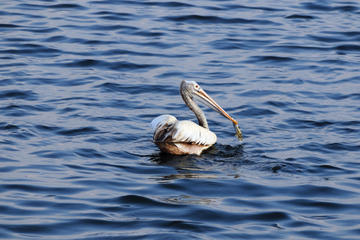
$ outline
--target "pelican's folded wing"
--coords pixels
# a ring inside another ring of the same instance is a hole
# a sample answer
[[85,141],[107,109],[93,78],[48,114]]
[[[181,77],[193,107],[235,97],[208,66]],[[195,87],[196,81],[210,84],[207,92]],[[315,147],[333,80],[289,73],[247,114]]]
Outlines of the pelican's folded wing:
[[208,129],[202,127],[198,125],[191,121],[177,121],[174,126],[171,132],[171,142],[193,143],[195,144],[206,145],[213,145],[216,141],[217,138],[215,134]]
[[154,142],[163,142],[167,141],[171,138],[171,134],[174,127],[177,121],[177,120],[174,116],[168,115],[161,115],[153,120],[151,123],[154,133],[153,138]]

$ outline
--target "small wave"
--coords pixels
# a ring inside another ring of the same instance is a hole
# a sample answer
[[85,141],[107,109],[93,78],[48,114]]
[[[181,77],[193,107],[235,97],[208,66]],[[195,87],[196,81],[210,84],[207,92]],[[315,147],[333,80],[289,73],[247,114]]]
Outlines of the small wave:
[[115,50],[110,50],[99,52],[99,54],[107,56],[120,55],[125,56],[123,55],[138,56],[159,57],[172,58],[184,58],[192,56],[188,54],[163,54],[156,52],[141,52],[137,51],[123,50],[117,49]]
[[[133,31],[140,30],[137,27],[125,25],[115,24],[113,25],[93,25],[89,27],[88,26],[85,28],[92,30],[110,31],[115,30],[122,30]],[[74,26],[72,27],[77,28],[79,27],[74,25]]]
[[42,151],[37,151],[30,153],[32,154],[42,158],[60,159],[64,159],[66,158],[73,157],[73,155],[72,153],[68,151],[56,150],[40,150]]
[[354,12],[358,10],[359,8],[353,5],[348,5],[332,6],[326,3],[322,4],[323,3],[304,2],[306,3],[302,3],[303,7],[304,8],[313,11],[313,10],[320,11],[327,11],[325,12],[332,11],[337,11],[350,12]]
[[97,129],[93,127],[83,127],[79,128],[71,129],[67,130],[63,130],[57,131],[57,134],[68,136],[72,136],[85,135],[97,133],[99,132],[98,129]]
[[335,50],[350,51],[360,51],[360,45],[352,44],[347,44],[343,45],[340,45],[335,47]]
[[0,31],[7,29],[11,29],[21,27],[19,25],[11,24],[0,24]]
[[295,14],[291,14],[293,15],[289,15],[284,18],[291,19],[301,19],[310,20],[316,18],[313,16],[309,15]]
[[[281,44],[283,45],[279,45],[271,46],[272,49],[276,49],[281,50],[285,52],[297,52],[302,51],[300,52],[307,51],[313,52],[315,51],[319,51],[326,52],[333,49],[331,47],[317,46],[309,46],[295,45],[291,45]],[[313,39],[320,41],[322,41],[316,37]],[[326,41],[325,39],[324,41]]]
[[[189,3],[185,3],[177,1],[134,1],[124,0],[120,2],[122,3],[120,4],[129,5],[136,5],[144,7],[155,6],[167,8],[190,8],[195,6]],[[93,4],[100,4],[98,5],[108,4],[113,5],[114,3],[113,1],[109,0],[94,0],[90,2]]]
[[38,99],[38,95],[34,92],[30,90],[20,91],[22,90],[4,90],[0,92],[0,99],[20,99],[32,101]]
[[3,130],[16,130],[20,128],[19,126],[12,124],[11,124],[4,122],[0,122],[0,129]]
[[100,88],[106,92],[122,92],[126,94],[138,94],[151,93],[155,91],[160,91],[164,94],[169,95],[173,95],[177,93],[178,91],[177,87],[169,86],[165,86],[157,84],[148,84],[139,86],[135,86],[131,84],[128,84],[124,83],[124,84],[109,82],[107,82],[100,85],[95,86],[96,88]]
[[258,6],[242,5],[236,4],[232,4],[226,3],[221,5],[227,9],[222,9],[225,10],[243,9],[257,10],[261,10],[267,12],[273,12],[284,11],[283,9],[270,7]]
[[86,9],[85,7],[78,4],[65,3],[57,4],[49,4],[51,5],[45,4],[21,3],[16,6],[16,8],[20,9],[29,10],[33,10],[52,9],[63,9],[63,10],[67,9],[71,10],[74,9],[78,10],[82,10]]
[[0,68],[7,68],[7,69],[15,67],[23,67],[28,65],[24,63],[12,63],[6,64],[6,63],[4,64],[0,64]]
[[308,143],[301,146],[299,147],[302,149],[309,151],[319,152],[323,153],[336,152],[344,152],[353,151],[355,152],[360,150],[360,145],[347,143],[324,143],[326,144],[311,142],[313,143]]
[[296,119],[289,119],[285,121],[292,126],[298,128],[312,128],[316,127],[321,128],[329,126],[335,124],[334,122],[326,121],[328,120],[316,121],[312,120]]
[[231,38],[225,38],[227,39],[216,40],[209,43],[215,49],[226,50],[245,49],[243,50],[255,49],[264,47],[269,44],[273,41],[264,41],[255,39],[253,40],[243,40]]
[[271,101],[267,101],[266,104],[270,105],[275,107],[282,108],[282,109],[287,107],[293,104],[289,102],[280,101],[270,100]]
[[206,24],[249,24],[270,25],[279,25],[269,20],[248,19],[240,18],[226,18],[214,16],[191,15],[190,15],[185,15],[181,16],[169,16],[162,18],[167,21],[182,22],[192,23],[199,24],[199,23]]
[[310,35],[309,36],[309,37],[317,41],[321,42],[332,43],[337,42],[341,42],[345,40],[341,38],[332,37],[328,36],[326,36]]
[[18,106],[16,106],[12,105],[14,106],[9,106],[2,108],[0,108],[0,110],[6,110],[5,116],[17,117],[21,117],[25,116],[34,115],[34,114],[25,110]]
[[40,57],[54,57],[59,55],[62,53],[59,49],[51,48],[35,44],[18,44],[14,47],[17,49],[13,49],[1,50],[0,53],[7,54],[22,55],[26,55]]
[[38,130],[48,132],[53,132],[53,133],[59,130],[61,128],[56,126],[40,125],[35,125],[35,128]]
[[[187,9],[195,6],[189,3],[186,3],[178,1],[163,1],[165,2],[159,1],[151,1],[149,2],[141,2],[142,4],[154,6],[159,6],[169,8],[187,8]],[[128,2],[130,2],[129,0]],[[133,2],[132,0],[131,2]]]
[[338,203],[323,201],[319,201],[308,199],[294,199],[292,200],[286,200],[281,202],[285,204],[290,206],[289,207],[295,208],[299,208],[306,212],[310,213],[316,209],[316,211],[339,211],[350,210],[354,208],[358,204],[348,204]]
[[248,109],[242,111],[241,114],[242,115],[251,116],[255,117],[256,116],[260,116],[273,115],[277,114],[277,113],[271,110],[267,109],[253,107],[249,107]]
[[23,31],[37,33],[51,33],[59,31],[61,31],[57,28],[52,28],[54,27],[46,28],[40,27],[42,28],[36,27],[26,27],[22,29]]
[[330,93],[326,95],[328,96],[328,97],[335,100],[339,100],[350,99],[359,100],[360,98],[360,93],[345,94],[335,93]]
[[0,155],[0,162],[4,163],[7,162],[17,162],[17,160],[12,159],[4,157],[1,157]]
[[58,194],[62,194],[69,195],[73,194],[78,193],[84,190],[84,189],[72,187],[71,188],[67,187],[53,187],[43,186],[31,184],[4,184],[0,187],[2,191],[16,191],[32,193],[37,193]]
[[94,149],[84,148],[80,149],[77,149],[73,152],[76,154],[83,157],[90,158],[103,158],[107,157],[103,154]]
[[275,56],[252,56],[250,60],[249,60],[246,62],[253,63],[259,62],[270,63],[283,63],[295,61],[296,59],[291,57]]
[[59,64],[55,64],[56,66],[61,65],[65,67],[76,68],[82,68],[97,67],[120,71],[139,70],[144,69],[155,68],[160,67],[160,65],[150,64],[138,64],[125,61],[113,62],[109,62],[100,60],[88,59],[84,59],[82,60],[78,60],[71,62]]
[[81,5],[77,4],[64,3],[62,4],[45,5],[43,6],[47,8],[58,9],[68,9],[72,10],[70,9],[82,10],[87,9],[87,8]]
[[93,14],[98,15],[102,18],[102,19],[114,21],[123,21],[130,20],[136,17],[132,14],[123,12],[103,11],[100,11]]
[[126,204],[134,205],[138,207],[143,206],[162,207],[167,207],[174,208],[181,207],[181,206],[168,203],[163,203],[163,202],[152,199],[151,199],[147,197],[136,195],[127,195],[119,198],[118,201],[119,203]]
[[49,106],[49,105],[44,104],[34,105],[27,105],[23,104],[19,105],[12,104],[5,107],[0,107],[0,110],[13,111],[26,111],[30,113],[31,112],[46,112],[54,110],[54,108]]

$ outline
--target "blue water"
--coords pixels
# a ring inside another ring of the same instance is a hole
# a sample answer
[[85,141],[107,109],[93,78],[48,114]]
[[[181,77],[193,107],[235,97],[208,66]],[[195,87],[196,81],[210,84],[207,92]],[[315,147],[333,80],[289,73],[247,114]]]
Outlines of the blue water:
[[[360,3],[356,1],[225,1],[207,0],[195,1],[177,0],[121,1],[99,0],[65,1],[54,0],[35,1],[2,1],[0,11],[0,239],[360,239]],[[161,114],[171,114],[181,119],[197,120],[183,103],[178,88],[182,79],[197,81],[225,110],[238,120],[244,135],[244,143],[237,142],[231,123],[212,110],[204,108],[210,127],[218,136],[217,144],[201,156],[170,156],[162,154],[152,142],[151,120]]]

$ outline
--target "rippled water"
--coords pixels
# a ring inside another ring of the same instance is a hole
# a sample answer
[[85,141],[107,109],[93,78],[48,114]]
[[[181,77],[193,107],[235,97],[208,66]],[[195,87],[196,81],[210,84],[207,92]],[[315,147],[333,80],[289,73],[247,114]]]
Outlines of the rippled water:
[[[356,1],[184,1],[111,1],[107,0],[57,1],[2,1],[0,11],[0,180],[0,239],[312,239],[358,239],[360,235],[360,44],[360,3]],[[244,143],[237,142],[230,122],[209,109],[205,110],[211,128],[218,136],[218,143],[204,155],[175,157],[161,154],[153,143],[149,121],[161,114],[172,114],[181,119],[196,120],[191,111],[187,109],[178,93],[179,84],[183,79],[196,81],[233,116],[238,119],[245,137]]]

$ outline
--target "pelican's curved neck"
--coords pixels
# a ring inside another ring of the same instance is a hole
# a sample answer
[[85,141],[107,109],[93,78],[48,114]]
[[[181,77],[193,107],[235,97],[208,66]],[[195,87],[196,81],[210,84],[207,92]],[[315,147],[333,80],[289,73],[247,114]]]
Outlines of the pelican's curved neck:
[[195,103],[187,91],[181,89],[180,92],[183,99],[185,103],[189,108],[192,112],[193,111],[198,120],[200,126],[209,129],[208,125],[207,120],[204,113],[198,105],[198,104]]

